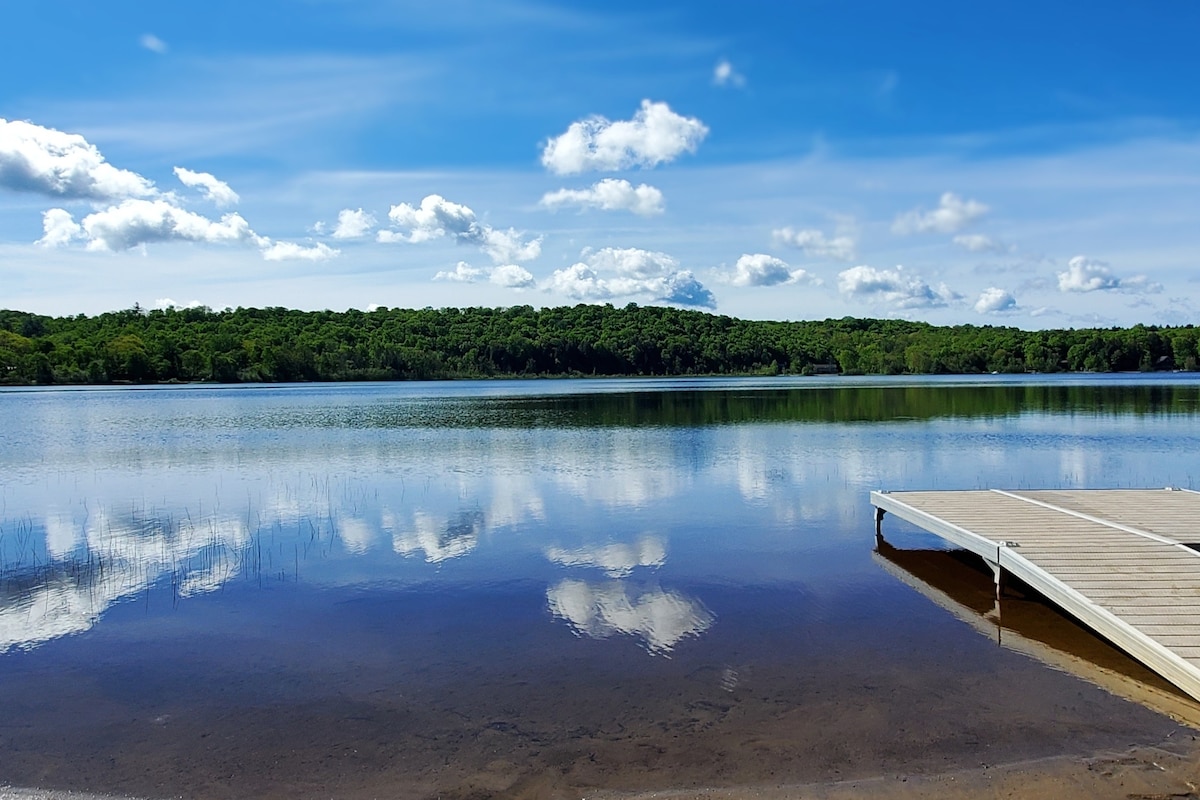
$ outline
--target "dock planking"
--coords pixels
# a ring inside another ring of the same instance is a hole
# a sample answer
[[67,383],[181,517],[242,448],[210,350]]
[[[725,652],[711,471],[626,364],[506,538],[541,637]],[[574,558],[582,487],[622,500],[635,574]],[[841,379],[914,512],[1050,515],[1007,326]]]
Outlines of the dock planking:
[[982,557],[992,569],[999,593],[1006,575],[1014,575],[1071,615],[1194,698],[1200,700],[1200,538],[1200,493],[1181,489],[1014,490],[871,492],[878,527],[886,511]]

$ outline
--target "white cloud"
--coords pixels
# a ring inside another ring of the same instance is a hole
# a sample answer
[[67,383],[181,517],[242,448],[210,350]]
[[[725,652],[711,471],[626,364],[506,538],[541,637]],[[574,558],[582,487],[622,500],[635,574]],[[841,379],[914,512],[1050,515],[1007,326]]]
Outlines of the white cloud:
[[988,206],[974,200],[964,200],[953,192],[946,192],[941,196],[938,208],[928,212],[918,208],[897,217],[892,226],[892,232],[903,235],[930,232],[947,233],[955,233],[988,212]]
[[339,212],[337,225],[331,236],[336,239],[347,239],[360,238],[367,235],[376,225],[377,221],[374,215],[360,208],[356,210],[344,209]]
[[542,164],[556,174],[573,174],[588,171],[613,171],[635,167],[651,168],[661,163],[672,161],[685,152],[694,153],[709,130],[699,119],[680,116],[672,111],[666,103],[643,100],[641,107],[632,120],[612,122],[600,115],[572,123],[564,134],[549,140],[542,154]]
[[571,299],[594,302],[612,299],[614,294],[605,281],[592,269],[585,264],[580,262],[554,272],[543,286],[548,291],[563,295]]
[[777,242],[801,249],[807,256],[822,257],[845,261],[854,260],[856,253],[856,243],[853,237],[846,235],[839,235],[828,239],[820,230],[812,229],[796,230],[790,227],[773,230],[772,235]]
[[1162,284],[1150,282],[1143,274],[1129,278],[1119,278],[1112,273],[1107,263],[1090,259],[1082,255],[1071,258],[1066,271],[1057,273],[1058,287],[1061,292],[1072,292],[1083,293],[1102,290],[1107,291],[1117,290],[1131,292],[1158,292],[1162,290]]
[[0,118],[0,187],[71,199],[110,200],[153,195],[157,193],[152,182],[133,172],[116,168],[107,162],[97,148],[80,135],[67,133],[22,121],[10,121]]
[[152,243],[178,241],[215,244],[239,244],[257,247],[265,260],[328,260],[340,252],[323,244],[304,246],[289,242],[275,242],[254,232],[244,218],[236,213],[226,214],[216,221],[174,205],[164,198],[152,200],[131,199],[87,215],[77,224],[70,213],[63,209],[50,209],[43,214],[44,237],[37,242],[44,246],[64,246],[77,239],[85,241],[87,250],[117,252]]
[[951,291],[944,283],[934,288],[917,276],[905,274],[902,266],[892,270],[879,270],[863,264],[843,271],[839,275],[838,285],[841,292],[849,297],[868,302],[878,300],[899,309],[927,308],[940,307],[961,299],[961,295]]
[[285,241],[278,241],[262,246],[262,257],[268,261],[302,260],[307,261],[325,261],[340,256],[340,251],[323,243],[307,246]]
[[498,264],[529,261],[540,257],[542,237],[538,237],[527,241],[523,240],[523,233],[512,228],[501,230],[482,225],[477,228],[473,238],[459,238],[475,243]]
[[386,233],[391,237],[379,241],[405,241],[411,243],[419,243],[450,235],[456,237],[468,236],[477,226],[475,214],[469,207],[451,202],[439,195],[433,194],[425,197],[418,208],[403,202],[391,207],[388,215],[393,225],[401,228],[399,232],[381,231],[380,238]]
[[533,287],[535,281],[533,275],[523,267],[513,264],[496,266],[491,272],[489,279],[491,283],[507,288],[518,289]]
[[981,314],[995,314],[1017,310],[1017,303],[1015,297],[1008,291],[995,287],[989,287],[981,293],[974,307],[975,311]]
[[467,206],[451,202],[439,195],[427,195],[418,207],[403,203],[391,207],[388,216],[396,230],[382,230],[377,235],[377,241],[386,243],[397,242],[420,243],[448,236],[460,243],[476,245],[498,264],[535,260],[541,253],[541,237],[526,241],[523,233],[514,229],[500,230],[478,222],[474,211]]
[[452,271],[439,271],[435,275],[433,280],[463,283],[474,283],[485,278],[493,284],[507,288],[516,289],[530,288],[534,283],[534,277],[529,271],[518,265],[509,264],[488,268],[477,268],[464,261],[460,261]]
[[82,229],[69,212],[60,208],[47,209],[43,214],[43,222],[44,236],[38,240],[38,244],[48,247],[57,247],[64,246],[83,235]]
[[547,193],[541,198],[540,205],[553,210],[568,206],[578,206],[582,208],[598,208],[604,210],[627,210],[642,216],[649,216],[664,213],[664,200],[662,192],[657,188],[644,184],[634,187],[628,180],[607,178],[598,182],[588,189],[577,190],[563,189]]
[[982,234],[962,234],[954,237],[952,242],[971,252],[990,252],[1000,254],[1012,252],[1014,248],[1010,245]]
[[584,261],[556,271],[542,286],[546,290],[576,300],[594,302],[626,297],[644,296],[651,300],[671,303],[684,306],[715,307],[716,302],[711,292],[700,283],[690,271],[680,269],[677,261],[666,253],[648,251],[635,248],[605,248],[594,252],[584,251]]
[[[246,221],[237,213],[226,214],[218,222],[180,208],[163,199],[127,199],[119,204],[88,215],[81,220],[82,238],[87,239],[87,250],[123,251],[147,243],[173,241],[183,241],[217,243],[251,243],[255,245],[265,245],[265,240],[253,232]],[[46,215],[55,214],[61,227],[66,225],[63,209],[51,209]]]
[[473,267],[468,263],[464,261],[459,261],[453,271],[440,271],[435,274],[434,281],[444,281],[464,283],[473,283],[480,278],[486,275],[486,271],[479,268]]
[[170,298],[158,298],[155,302],[155,307],[164,310],[170,308],[184,309],[199,308],[203,306],[202,302],[198,300],[193,300],[186,303],[180,303]]
[[715,65],[713,73],[713,81],[714,85],[723,87],[727,86],[742,87],[745,85],[745,77],[736,71],[730,61],[726,59],[722,59]]
[[216,178],[209,173],[195,172],[182,167],[175,167],[174,172],[178,179],[186,186],[200,189],[206,198],[219,207],[224,207],[238,203],[240,199],[237,193],[232,190],[228,184]]
[[764,254],[744,254],[738,259],[734,271],[725,277],[732,285],[743,287],[756,287],[798,283],[820,283],[819,279],[801,268],[793,269],[783,260]]
[[144,48],[158,54],[165,54],[169,49],[167,43],[157,36],[151,33],[145,33],[139,39],[140,45]]

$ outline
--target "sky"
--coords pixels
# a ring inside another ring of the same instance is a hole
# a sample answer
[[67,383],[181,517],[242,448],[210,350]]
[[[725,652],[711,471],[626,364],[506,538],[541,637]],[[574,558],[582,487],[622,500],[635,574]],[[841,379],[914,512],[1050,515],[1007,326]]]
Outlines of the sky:
[[146,2],[70,0],[52,4],[15,0],[5,5],[0,90],[0,307],[60,316],[168,306],[346,308],[610,304],[671,305],[754,319],[880,317],[1035,328],[1200,323],[1200,97],[1199,4],[1049,3],[684,2],[291,0]]

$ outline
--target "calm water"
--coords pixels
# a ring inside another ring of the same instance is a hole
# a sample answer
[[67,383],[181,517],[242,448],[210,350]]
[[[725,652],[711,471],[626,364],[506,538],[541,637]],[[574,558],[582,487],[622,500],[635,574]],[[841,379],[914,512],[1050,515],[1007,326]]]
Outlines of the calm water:
[[[874,549],[869,490],[1200,485],[1200,383],[1186,376],[908,381],[870,379],[599,381],[0,391],[0,782],[166,796],[575,796],[586,790],[809,782],[907,771],[922,772],[1156,741],[1176,730],[1170,719],[995,643],[885,569]],[[888,519],[889,542],[915,550],[941,547],[935,539]]]

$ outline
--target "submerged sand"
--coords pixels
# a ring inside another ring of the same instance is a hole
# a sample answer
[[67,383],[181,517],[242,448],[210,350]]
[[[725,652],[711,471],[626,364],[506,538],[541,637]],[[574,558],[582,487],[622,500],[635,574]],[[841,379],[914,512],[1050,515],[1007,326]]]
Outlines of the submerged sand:
[[[959,800],[982,798],[1021,798],[1029,800],[1054,800],[1065,797],[1086,797],[1098,800],[1200,800],[1200,743],[1194,733],[1181,737],[1172,737],[1154,746],[1143,746],[1082,756],[1060,757],[985,766],[933,774],[890,774],[837,782],[712,788],[666,789],[644,792],[598,791],[564,785],[560,775],[522,776],[512,781],[505,780],[499,767],[466,780],[460,791],[429,793],[428,797],[510,798],[514,800],[553,800],[559,798],[587,798],[591,800],[792,800],[799,797],[814,800],[850,800],[856,798]],[[0,800],[135,800],[126,796],[8,787],[0,787]],[[332,792],[324,796],[354,798],[420,797],[416,787],[369,781],[348,793]],[[188,798],[194,796],[186,791],[173,797]]]
[[[312,616],[302,619],[314,643],[295,642],[296,653],[243,652],[231,638],[209,648],[196,641],[145,668],[131,663],[118,642],[104,660],[71,666],[34,663],[4,675],[0,690],[0,779],[58,791],[0,788],[0,800],[132,798],[222,800],[229,798],[595,799],[702,798],[713,800],[864,797],[1200,798],[1200,746],[1195,718],[1172,719],[1123,686],[1129,681],[1181,707],[1189,703],[1144,669],[1034,598],[1006,597],[1003,632],[992,624],[994,597],[989,575],[961,570],[962,590],[943,580],[955,566],[936,553],[893,559],[916,580],[927,571],[917,562],[930,559],[944,604],[981,623],[947,629],[932,647],[913,647],[915,628],[900,614],[868,642],[833,635],[830,625],[775,629],[757,622],[762,606],[803,607],[788,593],[746,600],[741,624],[726,624],[710,633],[710,643],[743,661],[713,661],[705,647],[681,648],[668,659],[581,638],[556,642],[553,626],[531,627],[536,637],[517,647],[479,634],[472,652],[447,646],[440,627],[412,628],[398,641],[393,606],[384,605],[373,649],[331,650]],[[995,647],[978,648],[980,634],[995,639]],[[726,623],[739,610],[727,600]],[[370,618],[360,603],[355,619]],[[1062,656],[1047,661],[1046,647]]]

